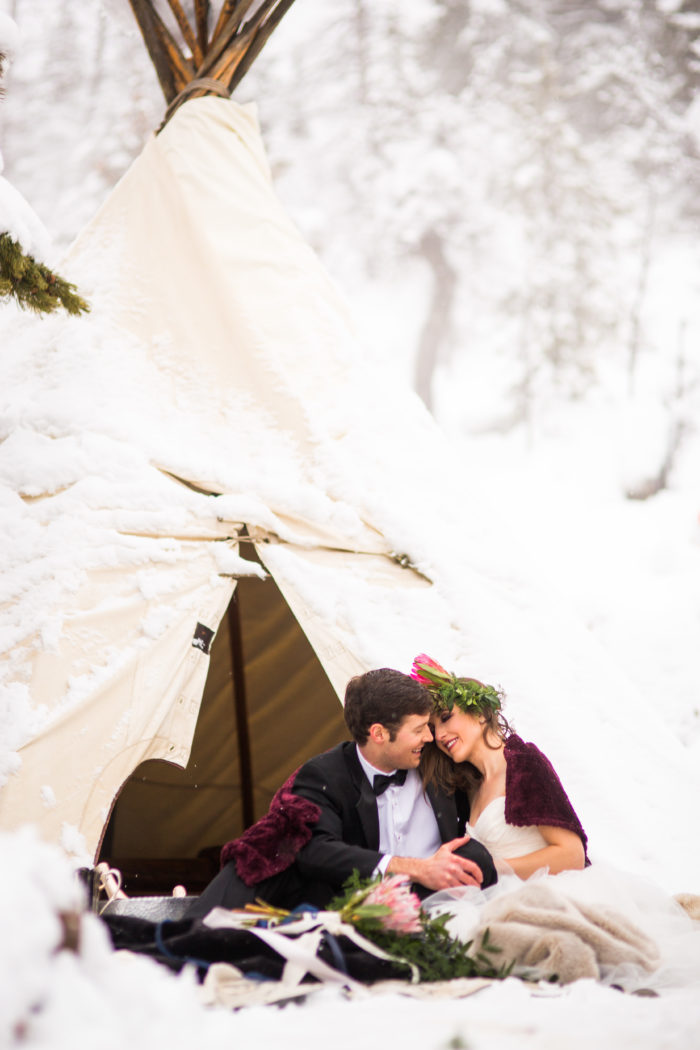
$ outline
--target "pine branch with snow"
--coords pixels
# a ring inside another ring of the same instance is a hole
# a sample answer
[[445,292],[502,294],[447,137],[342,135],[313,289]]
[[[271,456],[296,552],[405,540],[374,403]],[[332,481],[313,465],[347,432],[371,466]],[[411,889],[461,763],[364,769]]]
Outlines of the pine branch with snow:
[[78,294],[75,286],[52,271],[49,267],[23,252],[20,244],[6,233],[1,233],[0,238],[0,300],[13,297],[21,307],[30,309],[38,313],[50,313],[62,308],[72,315],[88,312],[90,308],[88,303]]

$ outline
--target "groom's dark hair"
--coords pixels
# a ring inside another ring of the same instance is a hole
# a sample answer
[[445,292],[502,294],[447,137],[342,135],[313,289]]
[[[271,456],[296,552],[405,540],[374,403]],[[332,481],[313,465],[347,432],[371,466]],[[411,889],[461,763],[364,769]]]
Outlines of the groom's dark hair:
[[432,709],[432,702],[429,692],[423,685],[404,673],[388,668],[379,668],[354,677],[349,681],[345,691],[344,715],[347,726],[354,740],[361,745],[367,741],[371,724],[379,723],[387,728],[392,741],[404,719],[411,714],[428,715]]

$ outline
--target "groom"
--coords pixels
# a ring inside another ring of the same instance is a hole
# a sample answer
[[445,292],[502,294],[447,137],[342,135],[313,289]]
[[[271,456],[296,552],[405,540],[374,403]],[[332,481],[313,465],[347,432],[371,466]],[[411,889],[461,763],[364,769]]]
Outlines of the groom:
[[240,908],[259,897],[272,905],[290,909],[303,902],[323,909],[356,868],[362,878],[387,874],[406,874],[419,894],[461,885],[489,886],[497,880],[492,857],[480,843],[462,835],[455,797],[443,794],[429,785],[424,789],[417,769],[424,745],[432,739],[429,720],[433,702],[423,685],[398,671],[383,667],[352,678],[346,688],[344,717],[353,738],[306,762],[283,786],[273,800],[268,814],[222,850],[222,870],[191,907],[187,917],[205,916],[214,906]]

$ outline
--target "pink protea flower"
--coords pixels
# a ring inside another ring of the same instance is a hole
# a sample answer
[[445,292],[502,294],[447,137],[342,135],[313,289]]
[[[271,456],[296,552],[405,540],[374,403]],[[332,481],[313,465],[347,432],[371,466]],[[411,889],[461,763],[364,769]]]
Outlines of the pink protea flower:
[[429,687],[435,684],[435,677],[449,679],[450,675],[444,668],[431,658],[425,654],[420,654],[414,659],[410,675],[411,677],[424,685]]
[[400,933],[419,933],[422,929],[419,897],[410,888],[410,879],[407,875],[398,874],[386,877],[368,894],[363,903],[367,905],[381,905],[390,909],[388,913],[379,918],[385,928]]

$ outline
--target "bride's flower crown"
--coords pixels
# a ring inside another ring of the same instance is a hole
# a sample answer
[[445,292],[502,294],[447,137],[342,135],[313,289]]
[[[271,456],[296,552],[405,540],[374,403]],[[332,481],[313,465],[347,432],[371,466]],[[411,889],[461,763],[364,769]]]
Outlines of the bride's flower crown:
[[500,690],[471,678],[460,678],[449,672],[425,654],[421,654],[414,659],[410,676],[428,688],[432,696],[436,708],[451,711],[455,705],[465,712],[473,715],[490,710],[495,712],[501,710],[503,695]]

